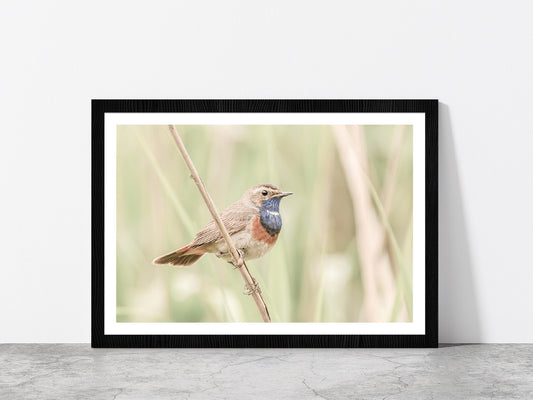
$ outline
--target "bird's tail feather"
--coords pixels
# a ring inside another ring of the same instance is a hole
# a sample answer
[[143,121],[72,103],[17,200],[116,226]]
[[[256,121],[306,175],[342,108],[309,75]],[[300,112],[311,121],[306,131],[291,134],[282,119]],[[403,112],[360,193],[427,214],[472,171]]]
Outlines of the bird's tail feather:
[[168,264],[178,266],[186,266],[190,265],[194,263],[206,253],[198,249],[191,249],[191,245],[187,245],[187,246],[167,254],[160,256],[153,260],[153,264],[161,265]]

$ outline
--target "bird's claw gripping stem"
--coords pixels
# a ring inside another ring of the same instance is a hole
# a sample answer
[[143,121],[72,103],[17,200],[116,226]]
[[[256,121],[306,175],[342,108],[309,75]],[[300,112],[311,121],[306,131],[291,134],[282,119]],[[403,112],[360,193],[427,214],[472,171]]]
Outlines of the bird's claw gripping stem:
[[235,269],[240,268],[241,268],[244,263],[244,253],[242,250],[238,249],[236,249],[239,255],[239,258],[236,263],[233,260],[229,262],[234,265]]
[[244,285],[245,292],[243,292],[243,294],[248,295],[252,295],[257,292],[257,293],[261,294],[261,290],[258,283],[255,279],[256,278],[252,278],[253,280],[253,284],[251,289],[248,285]]

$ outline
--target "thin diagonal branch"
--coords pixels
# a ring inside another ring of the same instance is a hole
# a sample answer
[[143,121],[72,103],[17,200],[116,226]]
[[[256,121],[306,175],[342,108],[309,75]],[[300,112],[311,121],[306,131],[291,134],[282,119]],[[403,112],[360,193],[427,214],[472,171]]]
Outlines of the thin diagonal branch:
[[[228,246],[233,258],[234,265],[238,265],[240,256],[234,245],[232,240],[217,211],[211,198],[196,169],[192,160],[189,155],[179,134],[174,125],[169,125],[169,129],[184,160],[191,173],[191,176],[202,196],[216,224]],[[256,280],[251,275],[244,261],[243,264],[238,268],[246,285],[249,289],[254,300],[262,317],[264,322],[271,322],[267,307]]]

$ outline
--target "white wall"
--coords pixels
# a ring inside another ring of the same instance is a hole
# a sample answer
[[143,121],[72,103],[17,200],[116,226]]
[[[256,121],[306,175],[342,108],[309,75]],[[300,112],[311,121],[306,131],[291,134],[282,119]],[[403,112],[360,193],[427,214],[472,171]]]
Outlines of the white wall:
[[442,103],[440,110],[440,342],[533,342],[533,266],[532,255],[533,198],[532,179],[533,114],[532,3],[525,1],[326,1],[322,2],[182,1],[38,1],[3,2],[0,11],[0,153],[2,192],[0,199],[0,238],[2,258],[0,274],[0,342],[89,342],[90,336],[90,98],[439,98]]

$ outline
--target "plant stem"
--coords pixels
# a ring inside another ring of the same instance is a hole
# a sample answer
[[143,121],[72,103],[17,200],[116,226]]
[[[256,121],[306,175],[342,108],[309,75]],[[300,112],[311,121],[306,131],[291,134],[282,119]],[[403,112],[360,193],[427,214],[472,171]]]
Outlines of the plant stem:
[[[239,259],[241,258],[231,239],[231,238],[218,213],[211,198],[196,169],[192,160],[189,155],[177,130],[174,125],[169,125],[169,129],[184,160],[191,173],[191,176],[202,196],[216,224],[228,246],[233,258],[234,265],[238,265]],[[251,294],[256,304],[264,322],[271,322],[267,307],[256,280],[251,275],[244,261],[241,266],[237,268],[240,272],[247,287],[251,290]]]

